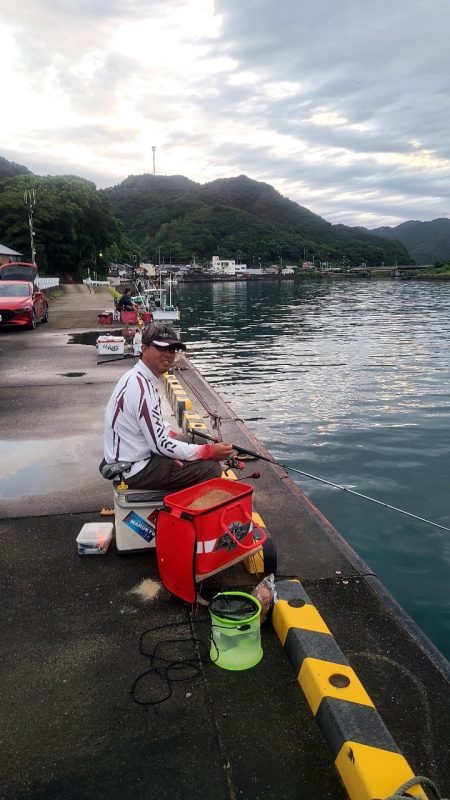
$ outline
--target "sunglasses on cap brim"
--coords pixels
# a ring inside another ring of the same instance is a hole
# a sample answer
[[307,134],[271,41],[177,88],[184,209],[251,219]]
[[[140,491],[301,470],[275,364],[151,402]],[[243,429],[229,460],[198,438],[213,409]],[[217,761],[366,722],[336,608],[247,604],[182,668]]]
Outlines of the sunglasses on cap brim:
[[174,353],[182,351],[186,351],[186,345],[181,342],[173,342],[153,341],[148,342],[144,342],[147,346],[151,346],[161,352],[167,352]]

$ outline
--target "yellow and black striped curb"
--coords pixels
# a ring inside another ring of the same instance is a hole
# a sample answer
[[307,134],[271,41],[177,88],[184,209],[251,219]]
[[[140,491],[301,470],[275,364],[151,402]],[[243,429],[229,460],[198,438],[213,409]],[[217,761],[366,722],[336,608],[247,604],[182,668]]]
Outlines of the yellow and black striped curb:
[[191,433],[197,428],[203,430],[208,433],[207,427],[200,416],[195,412],[185,411],[182,416],[182,422],[181,427],[184,433]]
[[[273,626],[297,675],[297,679],[330,751],[342,781],[351,800],[381,800],[394,793],[397,788],[415,775],[385,725],[366,691],[333,637],[328,627],[298,580],[284,580],[276,583],[277,598],[272,617]],[[413,796],[427,800],[420,787],[410,790]]]
[[[248,557],[245,561],[245,566],[249,574],[259,574],[264,573],[265,569],[264,560],[264,553],[262,548],[254,554]],[[267,534],[268,532],[264,522],[260,515],[256,511],[252,511],[252,519],[258,528],[263,529]]]
[[174,375],[170,373],[166,373],[162,376],[165,382],[166,395],[176,418],[177,423],[184,433],[189,433],[195,428],[199,428],[206,431],[207,427],[203,422],[199,414],[193,411],[193,404],[182,385]]

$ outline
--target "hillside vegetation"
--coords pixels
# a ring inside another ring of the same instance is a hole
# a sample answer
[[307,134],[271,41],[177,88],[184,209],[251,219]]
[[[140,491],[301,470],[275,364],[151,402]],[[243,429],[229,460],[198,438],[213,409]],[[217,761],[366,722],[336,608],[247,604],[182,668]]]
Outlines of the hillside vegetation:
[[131,176],[117,186],[103,191],[109,200],[114,214],[122,221],[126,234],[140,246],[144,260],[157,261],[160,256],[175,263],[195,260],[206,263],[214,254],[251,264],[290,263],[298,264],[303,258],[343,262],[355,265],[366,263],[371,265],[409,261],[409,256],[404,246],[398,242],[380,239],[364,229],[331,224],[307,209],[284,197],[269,185],[241,176],[200,185],[182,176],[158,176],[148,174],[139,176]]
[[0,179],[0,242],[5,245],[23,254],[23,260],[31,260],[30,234],[27,210],[24,204],[24,189],[35,189],[37,202],[33,210],[33,225],[35,232],[36,261],[42,274],[48,273],[66,279],[78,279],[87,275],[88,269],[101,275],[106,273],[106,268],[109,263],[120,260],[133,262],[134,257],[139,258],[139,249],[133,245],[124,233],[122,224],[113,215],[107,199],[89,180],[71,176],[43,177],[21,174],[15,177]]
[[417,264],[433,264],[437,262],[450,260],[450,220],[446,218],[440,218],[427,222],[409,221],[394,227],[381,227],[373,230],[373,234],[401,241]]
[[29,169],[24,166],[9,161],[5,158],[0,156],[0,179],[4,178],[13,177],[20,174],[25,174],[30,175],[32,174]]
[[103,277],[110,262],[136,263],[141,260],[157,262],[187,263],[191,261],[206,265],[214,254],[252,265],[297,264],[304,259],[343,263],[350,265],[408,262],[409,256],[404,246],[399,242],[373,235],[365,229],[332,224],[279,194],[272,186],[242,176],[201,185],[182,176],[132,175],[118,185],[107,190],[97,190],[92,182],[77,176],[36,177],[25,167],[0,158],[0,242],[22,253],[25,260],[30,260],[30,233],[24,199],[24,189],[35,189],[37,202],[33,210],[36,256],[40,270],[70,280],[86,276],[88,269]]

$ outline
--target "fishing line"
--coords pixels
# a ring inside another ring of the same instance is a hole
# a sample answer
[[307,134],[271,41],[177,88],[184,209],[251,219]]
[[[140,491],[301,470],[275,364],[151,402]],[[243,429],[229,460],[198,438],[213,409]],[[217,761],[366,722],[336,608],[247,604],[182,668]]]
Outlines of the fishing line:
[[[443,530],[450,532],[450,528],[412,513],[371,497],[359,492],[312,474],[287,465],[253,451],[244,448],[238,445],[232,444],[232,446],[237,452],[252,456],[266,462],[280,467],[288,471],[292,471],[301,475],[341,490],[384,507],[386,509],[392,510]],[[214,437],[196,428],[193,432],[195,436],[199,436],[210,440],[215,441]]]
[[364,494],[327,480],[295,468],[286,466],[278,462],[272,461],[268,459],[264,459],[285,469],[293,471],[307,477],[328,485],[380,505],[386,509],[389,509],[436,527],[450,532],[450,528],[412,513],[371,497]]

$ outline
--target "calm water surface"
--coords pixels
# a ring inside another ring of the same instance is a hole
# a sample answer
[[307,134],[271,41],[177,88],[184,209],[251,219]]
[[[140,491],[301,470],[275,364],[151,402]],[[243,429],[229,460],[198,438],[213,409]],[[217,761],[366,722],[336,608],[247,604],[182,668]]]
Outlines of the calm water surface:
[[[449,471],[450,379],[450,283],[349,280],[304,281],[300,282],[186,284],[178,287],[177,300],[182,310],[182,335],[189,343],[194,363],[271,452],[277,460],[450,527]],[[450,658],[450,533],[411,519],[312,480],[290,473],[312,500],[356,550],[445,655]]]

